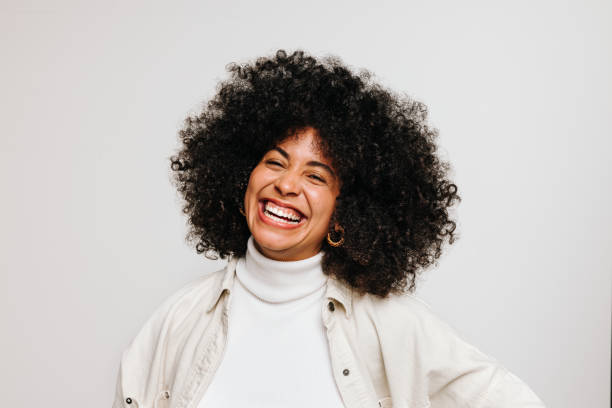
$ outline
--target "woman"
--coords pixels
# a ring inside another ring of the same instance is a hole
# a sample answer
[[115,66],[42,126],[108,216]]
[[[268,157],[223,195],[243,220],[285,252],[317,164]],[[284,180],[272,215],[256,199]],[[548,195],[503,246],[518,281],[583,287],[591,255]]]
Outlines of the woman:
[[281,50],[274,57],[228,68],[231,74],[199,116],[188,118],[180,134],[183,146],[171,160],[176,184],[185,201],[184,212],[189,216],[190,238],[200,254],[230,258],[227,267],[187,286],[161,305],[123,355],[114,407],[264,407],[542,407],[541,402],[524,383],[460,338],[412,295],[416,274],[439,258],[444,242],[453,243],[455,226],[447,212],[459,199],[456,186],[447,178],[448,165],[436,157],[435,131],[427,126],[425,106],[394,94],[372,82],[367,73],[354,74],[336,58],[317,60],[299,51],[289,55]]

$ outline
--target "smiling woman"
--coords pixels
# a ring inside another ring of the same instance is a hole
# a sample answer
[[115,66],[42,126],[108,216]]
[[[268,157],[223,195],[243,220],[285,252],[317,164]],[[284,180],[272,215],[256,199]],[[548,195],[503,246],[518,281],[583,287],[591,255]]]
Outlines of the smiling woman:
[[182,148],[171,159],[176,187],[183,197],[190,228],[189,236],[199,254],[229,258],[228,266],[185,287],[159,307],[122,357],[114,407],[349,407],[542,407],[538,397],[522,382],[494,360],[466,343],[412,294],[417,273],[434,263],[445,245],[455,240],[455,224],[447,212],[459,199],[456,186],[447,178],[448,165],[436,157],[436,132],[426,124],[426,109],[422,104],[397,95],[372,82],[369,73],[354,74],[335,57],[318,60],[299,51],[289,55],[281,50],[272,57],[229,68],[231,74],[199,116],[188,118],[180,133]]
[[323,156],[319,148],[320,140],[314,128],[304,128],[266,153],[261,161],[252,171],[245,196],[246,219],[257,249],[269,258],[281,261],[294,261],[311,257],[318,253],[328,232],[331,218],[334,212],[336,199],[340,190],[340,184],[333,171],[331,160]]
[[[219,90],[199,115],[188,118],[180,134],[184,146],[172,160],[176,184],[185,201],[184,212],[189,215],[190,237],[198,252],[212,258],[244,256],[255,213],[244,200],[252,171],[260,166],[265,155],[276,154],[280,166],[288,161],[280,145],[310,132],[316,147],[312,150],[322,160],[308,160],[324,164],[332,171],[339,190],[328,231],[333,241],[322,240],[324,274],[339,278],[359,293],[381,296],[415,289],[416,274],[432,265],[441,254],[444,244],[455,241],[455,223],[449,216],[448,209],[458,201],[457,187],[447,176],[448,164],[438,159],[435,141],[438,132],[426,125],[427,109],[423,104],[397,95],[373,82],[369,73],[354,74],[335,57],[318,60],[299,51],[289,55],[280,50],[273,58],[261,58],[252,63],[229,65],[231,77],[219,85]],[[310,166],[319,171],[309,179],[324,178],[324,166]],[[248,223],[244,222],[240,209],[249,211]],[[341,240],[343,244],[337,247],[329,243]]]

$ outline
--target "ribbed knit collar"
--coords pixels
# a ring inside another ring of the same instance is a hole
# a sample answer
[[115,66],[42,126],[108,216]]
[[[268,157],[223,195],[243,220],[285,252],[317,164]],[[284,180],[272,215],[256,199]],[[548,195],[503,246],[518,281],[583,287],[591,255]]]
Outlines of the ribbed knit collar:
[[280,303],[299,299],[315,292],[323,287],[327,281],[327,276],[323,273],[321,264],[324,253],[320,252],[312,257],[303,260],[286,262],[273,260],[266,257],[258,251],[252,236],[248,239],[246,256],[238,261],[236,269],[236,275],[245,288],[261,300],[273,303]]

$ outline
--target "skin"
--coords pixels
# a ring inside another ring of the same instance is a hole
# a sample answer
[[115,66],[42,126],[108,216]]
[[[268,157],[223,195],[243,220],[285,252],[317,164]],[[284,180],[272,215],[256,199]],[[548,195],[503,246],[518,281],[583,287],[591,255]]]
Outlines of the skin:
[[[336,200],[340,190],[340,184],[330,159],[322,155],[317,146],[319,136],[314,128],[305,128],[292,137],[286,139],[265,154],[260,162],[251,173],[244,199],[244,205],[248,226],[259,251],[268,258],[281,261],[296,261],[315,256],[321,249],[322,243],[330,229],[330,221],[335,209]],[[300,215],[299,223],[283,223],[266,213],[266,202],[288,214]]]

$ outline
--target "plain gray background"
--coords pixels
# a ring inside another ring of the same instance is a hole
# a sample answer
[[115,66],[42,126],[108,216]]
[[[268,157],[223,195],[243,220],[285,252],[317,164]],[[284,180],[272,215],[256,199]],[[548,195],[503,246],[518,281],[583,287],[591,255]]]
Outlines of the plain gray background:
[[302,48],[316,55],[336,54],[352,67],[370,69],[382,84],[425,102],[430,108],[430,123],[440,130],[440,154],[453,164],[453,176],[463,200],[456,211],[461,238],[440,258],[439,266],[424,273],[418,293],[464,337],[524,379],[550,407],[609,407],[612,171],[610,159],[612,128],[612,7],[610,1],[271,1],[185,2],[117,1],[2,1],[0,8],[0,130],[1,134],[0,289],[2,407],[107,407],[111,404],[120,354],[160,302],[185,283],[221,266],[199,256],[183,242],[186,229],[178,198],[170,183],[168,158],[178,146],[176,134],[187,114],[197,112],[225,74],[225,64],[272,53],[279,48]]

